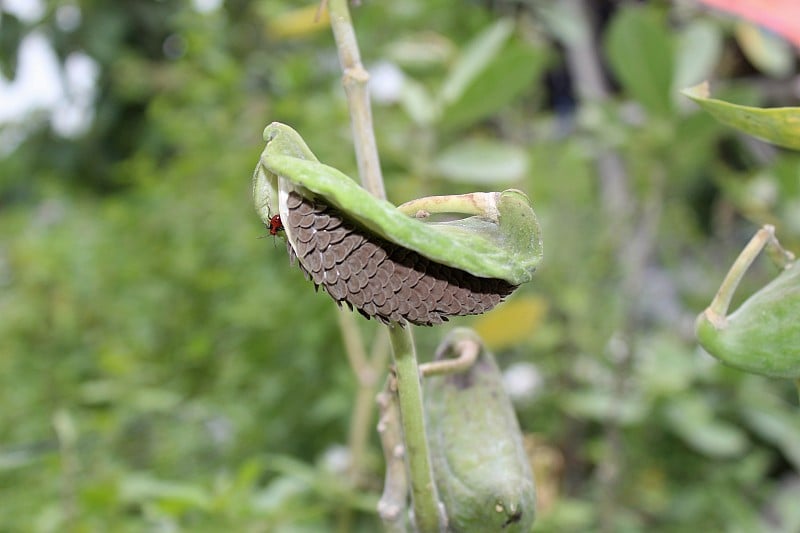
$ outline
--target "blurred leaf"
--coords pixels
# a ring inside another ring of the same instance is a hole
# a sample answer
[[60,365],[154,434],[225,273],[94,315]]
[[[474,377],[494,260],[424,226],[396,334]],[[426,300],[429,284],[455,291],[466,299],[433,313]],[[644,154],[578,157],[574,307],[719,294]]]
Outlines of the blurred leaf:
[[735,426],[715,419],[714,414],[707,402],[697,395],[674,398],[666,408],[666,417],[673,430],[691,447],[699,452],[712,457],[727,458],[742,455],[748,443],[745,433]]
[[377,508],[377,496],[373,494],[359,491],[344,477],[335,475],[288,456],[270,455],[267,461],[267,468],[300,481],[321,496],[334,501],[341,505],[367,512],[374,512]]
[[489,139],[467,139],[450,146],[441,153],[434,161],[434,167],[441,176],[454,181],[490,185],[515,181],[522,179],[528,171],[528,155],[524,150],[508,143]]
[[42,459],[42,450],[27,448],[28,449],[12,450],[0,450],[0,473],[4,470],[10,470],[30,465]]
[[474,78],[471,83],[463,88],[457,99],[447,101],[443,111],[442,122],[445,127],[463,127],[489,116],[505,106],[526,89],[531,87],[534,81],[543,71],[547,63],[548,54],[544,51],[519,42],[512,42],[481,71],[479,76]]
[[534,2],[532,6],[538,19],[540,19],[551,33],[559,40],[564,43],[574,43],[587,37],[587,33],[580,21],[573,14],[573,10],[567,3],[561,2]]
[[611,392],[600,390],[588,390],[569,393],[564,400],[564,408],[572,415],[599,421],[605,421],[612,420],[624,425],[634,424],[642,420],[648,408],[647,403],[640,397],[634,394],[625,395],[621,397]]
[[401,95],[401,102],[404,109],[414,123],[423,126],[428,126],[436,122],[440,116],[440,110],[433,98],[424,86],[410,78],[406,78],[403,83]]
[[568,498],[563,498],[557,502],[552,511],[537,518],[537,519],[531,532],[538,533],[547,533],[557,531],[585,531],[590,530],[592,526],[597,524],[597,506],[583,500]]
[[796,469],[800,471],[800,422],[797,418],[796,413],[766,405],[747,406],[743,411],[747,424],[762,438],[776,445],[782,452],[786,459],[792,463]]
[[775,493],[770,496],[767,506],[766,511],[762,513],[765,517],[760,530],[766,532],[782,533],[787,532],[800,531],[800,508],[797,504],[800,499],[800,478],[796,474],[787,477]]
[[800,150],[800,107],[770,108],[766,109],[732,104],[721,100],[709,98],[709,84],[705,82],[696,86],[683,90],[682,93],[696,102],[717,120],[727,125],[771,143],[786,147]]
[[168,390],[157,388],[141,387],[136,390],[130,400],[131,404],[144,412],[159,411],[168,411],[174,409],[180,402],[182,398],[177,394]]
[[671,90],[672,86],[674,42],[673,38],[666,26],[662,13],[655,8],[640,6],[626,7],[617,12],[606,35],[605,46],[610,64],[615,75],[630,95],[649,111],[655,114],[666,115],[672,111],[672,103]]
[[721,125],[706,114],[700,113],[693,113],[677,123],[674,135],[673,153],[678,153],[682,155],[673,161],[674,176],[676,182],[696,186],[698,180],[715,159],[714,145],[719,141]]
[[257,511],[265,513],[275,513],[290,508],[291,501],[300,497],[305,497],[310,491],[307,483],[299,478],[287,476],[282,476],[273,480],[263,489],[254,494],[253,499],[253,506]]
[[[795,60],[795,52],[787,42],[779,37],[758,26],[742,22],[736,25],[735,34],[738,42],[744,54],[753,65],[762,72],[773,77],[787,77],[793,73]],[[688,83],[678,87],[691,85]],[[692,83],[697,83],[702,80],[697,80]]]
[[78,440],[79,430],[73,415],[67,410],[62,408],[55,411],[53,415],[53,425],[58,437],[59,443],[62,448],[72,448]]
[[388,45],[385,50],[385,58],[409,69],[423,69],[445,64],[457,53],[455,46],[444,36],[428,31],[401,37]]
[[547,303],[543,298],[535,296],[519,296],[506,303],[501,305],[490,313],[482,315],[474,320],[472,327],[477,333],[490,351],[499,351],[524,341],[534,335],[545,315],[547,310]]
[[13,80],[16,76],[19,47],[25,34],[26,28],[24,24],[15,16],[3,10],[0,5],[0,75],[9,80]]
[[446,106],[461,98],[467,89],[488,67],[490,63],[494,61],[513,32],[514,24],[511,19],[500,19],[474,38],[465,46],[441,88],[439,98]]
[[198,509],[203,510],[210,508],[211,502],[211,497],[206,491],[193,484],[173,482],[158,479],[145,474],[129,474],[122,482],[120,488],[121,498],[128,503],[144,503],[148,501],[156,501],[177,509],[184,510]]
[[269,20],[267,26],[268,36],[277,39],[287,39],[301,37],[315,33],[329,30],[329,14],[328,9],[321,9],[318,3],[314,3],[304,7],[291,10],[283,13]]
[[652,395],[670,397],[686,389],[691,383],[696,371],[696,358],[694,352],[689,349],[672,337],[664,335],[655,338],[642,346],[642,356],[636,367],[636,377],[642,388]]
[[[675,71],[671,86],[672,91],[699,83],[711,76],[722,55],[723,47],[723,34],[718,26],[702,20],[693,20],[678,34],[677,49],[675,59]],[[678,98],[679,94],[673,94],[673,98]]]

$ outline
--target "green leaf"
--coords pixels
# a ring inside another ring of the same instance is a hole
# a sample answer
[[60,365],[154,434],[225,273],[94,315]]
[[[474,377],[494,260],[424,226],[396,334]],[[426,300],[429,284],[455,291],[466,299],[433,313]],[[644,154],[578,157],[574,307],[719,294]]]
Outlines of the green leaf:
[[709,456],[723,458],[737,456],[744,452],[747,443],[747,439],[743,431],[731,424],[714,419],[714,414],[707,403],[702,398],[693,395],[674,399],[667,408],[666,413],[667,419],[675,432],[690,446],[699,452]]
[[0,42],[0,75],[8,79],[13,80],[17,72],[18,53],[19,47],[25,34],[26,27],[18,18],[11,14],[0,9]]
[[443,110],[442,123],[448,127],[462,127],[491,115],[506,105],[530,86],[547,64],[547,54],[543,51],[518,42],[514,42],[505,48],[480,72],[480,76],[473,79],[469,85],[464,87],[458,99],[445,101],[445,106]]
[[743,412],[745,420],[750,427],[762,438],[779,448],[787,460],[793,464],[796,469],[800,469],[800,422],[797,418],[796,414],[777,407],[765,405],[747,406]]
[[514,181],[522,179],[528,171],[528,157],[526,152],[520,148],[504,142],[485,139],[471,139],[454,144],[441,153],[434,162],[435,168],[442,176],[456,181],[483,184]]
[[791,75],[794,69],[795,53],[793,49],[786,40],[754,24],[741,22],[736,25],[735,35],[740,48],[749,61],[762,72],[773,77],[787,77]]
[[182,483],[163,480],[142,474],[132,474],[123,479],[120,488],[121,496],[124,501],[134,503],[142,503],[150,501],[156,501],[187,509],[210,509],[212,499],[210,495],[200,487],[186,483]]
[[753,136],[774,144],[785,147],[800,150],[800,107],[768,108],[761,108],[738,105],[715,99],[710,98],[708,83],[704,82],[694,87],[685,89],[681,92],[693,100],[718,121]]
[[422,84],[408,78],[404,81],[401,96],[401,103],[404,109],[411,119],[417,124],[423,126],[428,126],[437,121],[440,115],[440,109],[434,99]]
[[621,398],[609,391],[596,389],[574,392],[566,395],[563,404],[566,411],[575,416],[601,421],[616,421],[625,426],[640,422],[647,413],[649,406],[639,395],[631,394]]
[[[336,169],[318,162],[299,134],[285,124],[273,123],[265,128],[264,137],[267,142],[254,176],[254,198],[257,211],[266,224],[276,211],[278,180],[281,189],[294,188],[318,195],[379,236],[423,255],[436,262],[463,270],[479,277],[503,279],[515,285],[529,281],[541,259],[542,248],[538,221],[526,195],[514,189],[500,192],[420,199],[406,204],[403,211],[388,202],[374,197],[350,178]],[[425,222],[411,215],[420,211],[457,214],[463,217],[447,222]]]
[[440,99],[446,104],[453,102],[461,98],[468,86],[481,74],[500,52],[506,42],[513,32],[513,21],[508,19],[501,19],[478,35],[464,48],[463,52],[453,67],[441,88]]
[[623,87],[650,112],[665,115],[670,113],[672,109],[671,96],[674,42],[660,12],[652,8],[638,7],[622,9],[612,22],[605,43],[607,55],[615,75]]
[[722,55],[723,36],[718,26],[702,20],[692,21],[679,35],[675,60],[675,68],[672,89],[678,89],[692,85],[708,78]]

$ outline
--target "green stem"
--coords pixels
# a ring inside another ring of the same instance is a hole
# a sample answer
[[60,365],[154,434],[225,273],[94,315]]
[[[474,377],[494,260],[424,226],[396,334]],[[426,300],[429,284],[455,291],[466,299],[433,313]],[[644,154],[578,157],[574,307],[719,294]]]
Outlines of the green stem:
[[330,20],[343,72],[343,84],[348,101],[359,173],[362,184],[371,194],[382,199],[386,198],[372,119],[368,87],[369,74],[362,65],[358,46],[347,3],[348,0],[329,0]]
[[412,200],[397,207],[398,210],[410,216],[416,216],[420,211],[431,214],[440,213],[452,213],[481,216],[497,220],[497,209],[494,197],[495,193],[482,193],[478,192],[458,195],[434,196]]
[[413,507],[417,529],[424,533],[440,532],[438,496],[433,478],[425,426],[421,382],[413,340],[408,329],[394,324],[389,326],[389,330],[397,379],[398,397],[409,471]]
[[[482,347],[481,341],[475,332],[466,328],[457,328],[449,333],[437,350],[435,361],[420,364],[420,374],[425,377],[450,374],[467,371],[476,362]],[[455,358],[444,358],[447,353],[455,354]]]
[[759,230],[742,251],[728,272],[713,300],[705,312],[709,320],[715,324],[725,319],[734,293],[745,273],[761,251],[774,237],[774,226],[766,225]]
[[[412,334],[409,329],[395,324],[388,326],[397,373],[398,397],[411,485],[412,500],[417,528],[424,533],[439,531],[438,499],[432,473],[425,429],[420,379]],[[355,33],[346,0],[329,0],[330,20],[343,72],[343,83],[349,106],[360,179],[365,189],[378,198],[386,199],[375,138],[367,86],[369,75],[362,65]]]

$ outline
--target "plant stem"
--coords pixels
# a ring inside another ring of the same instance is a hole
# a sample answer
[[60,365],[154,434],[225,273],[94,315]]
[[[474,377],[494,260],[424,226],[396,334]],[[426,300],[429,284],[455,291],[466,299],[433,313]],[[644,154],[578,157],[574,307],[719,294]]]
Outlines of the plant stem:
[[369,75],[362,65],[358,46],[348,7],[347,0],[329,0],[330,20],[343,72],[343,84],[348,100],[359,174],[363,187],[375,196],[382,199],[386,198],[373,126],[368,88]]
[[745,273],[761,251],[774,236],[774,227],[770,225],[765,225],[756,234],[745,247],[729,270],[713,300],[705,312],[710,321],[715,324],[724,321],[734,293]]
[[[439,531],[439,504],[432,473],[425,429],[421,387],[413,337],[409,329],[393,324],[388,326],[396,369],[399,407],[411,484],[412,502],[417,528],[424,533]],[[329,0],[328,6],[331,24],[343,72],[343,83],[349,107],[360,179],[363,187],[375,196],[382,199],[386,197],[375,138],[367,86],[369,75],[362,65],[356,37],[346,0]]]
[[[420,374],[424,377],[452,374],[465,371],[472,367],[479,355],[482,347],[480,339],[472,332],[461,333],[465,330],[453,330],[438,348],[435,361],[420,364]],[[454,358],[443,359],[446,352],[455,354]]]
[[385,372],[386,361],[388,357],[388,342],[382,329],[377,332],[369,359],[361,336],[356,323],[356,319],[353,314],[340,309],[337,314],[347,356],[358,383],[358,390],[351,420],[348,444],[352,459],[349,475],[352,485],[356,486],[362,481],[369,430],[373,414],[374,396],[377,391],[378,377]]
[[407,520],[408,478],[405,460],[405,454],[395,378],[391,375],[387,378],[385,388],[376,398],[380,412],[380,417],[377,428],[386,461],[385,481],[382,495],[378,504],[378,512],[387,533],[407,533]]
[[400,412],[409,471],[413,507],[417,529],[425,533],[440,531],[438,497],[432,473],[424,417],[421,382],[413,340],[408,329],[394,324],[389,326],[389,330],[395,365]]

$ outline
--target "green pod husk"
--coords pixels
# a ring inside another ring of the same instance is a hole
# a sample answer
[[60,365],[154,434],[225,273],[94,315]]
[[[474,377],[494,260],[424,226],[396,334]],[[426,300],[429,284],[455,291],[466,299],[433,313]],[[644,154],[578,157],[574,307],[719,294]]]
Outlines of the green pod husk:
[[726,317],[719,317],[707,310],[699,316],[696,325],[697,338],[704,349],[727,365],[752,373],[773,377],[793,379],[800,379],[800,261],[795,261],[770,283],[754,294],[733,313]]
[[[500,279],[516,286],[530,281],[542,257],[542,247],[540,227],[529,199],[522,191],[511,189],[505,191],[414,200],[401,209],[384,200],[375,198],[350,178],[336,169],[320,163],[298,133],[285,124],[272,123],[263,130],[266,143],[253,177],[253,193],[256,210],[266,225],[274,214],[279,213],[282,218],[288,218],[286,199],[289,191],[297,191],[303,196],[312,196],[337,209],[377,236],[444,265],[462,270],[478,277]],[[458,214],[457,220],[445,222],[414,216],[418,212]],[[294,239],[290,228],[286,228],[286,236],[290,242]]]
[[529,532],[535,517],[535,486],[530,464],[524,449],[522,435],[510,400],[503,388],[502,377],[493,357],[490,353],[482,349],[477,361],[466,372],[426,378],[424,399],[434,474],[440,498],[445,507],[448,518],[448,530],[455,532]]

